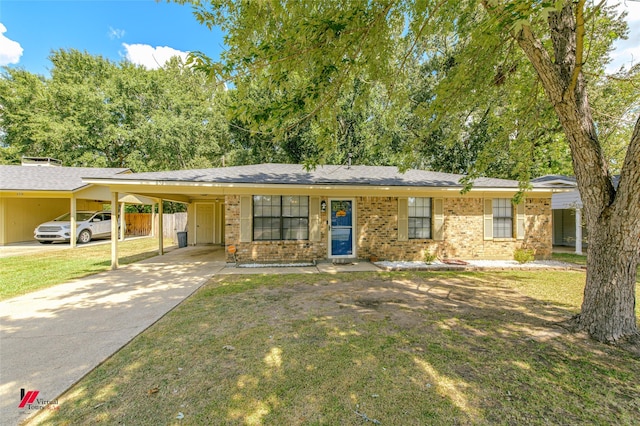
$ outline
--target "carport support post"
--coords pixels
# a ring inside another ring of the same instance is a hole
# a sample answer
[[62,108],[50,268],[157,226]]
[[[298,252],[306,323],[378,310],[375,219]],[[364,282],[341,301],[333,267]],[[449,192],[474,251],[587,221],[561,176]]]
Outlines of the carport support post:
[[582,216],[580,208],[575,208],[575,228],[576,242],[575,253],[581,255],[583,254],[582,247]]
[[119,228],[120,230],[119,237],[120,241],[124,241],[125,237],[126,226],[125,213],[125,203],[124,202],[120,204],[119,224]]
[[118,219],[117,221],[118,192],[111,192],[111,209],[112,213],[111,228],[111,269],[116,270],[118,267]]
[[158,237],[158,252],[159,256],[164,254],[163,247],[163,200],[159,198],[158,203],[158,231],[157,229]]
[[70,202],[70,248],[76,248],[77,242],[76,233],[77,235],[77,222],[76,218],[77,212],[77,201],[74,194],[72,194]]
[[151,237],[155,237],[156,220],[154,219],[156,218],[155,211],[156,210],[155,203],[151,205],[151,231],[150,235]]

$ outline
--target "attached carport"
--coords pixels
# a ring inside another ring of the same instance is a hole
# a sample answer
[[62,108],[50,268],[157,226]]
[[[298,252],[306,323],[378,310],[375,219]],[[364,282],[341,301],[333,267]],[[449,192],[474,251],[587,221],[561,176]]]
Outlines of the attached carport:
[[[187,204],[187,212],[189,218],[187,232],[188,238],[187,245],[199,245],[224,244],[225,202],[225,195],[231,193],[228,187],[210,183],[201,183],[174,181],[166,181],[155,179],[144,179],[145,175],[162,176],[163,172],[136,173],[132,179],[122,176],[101,177],[87,175],[82,180],[87,184],[101,186],[110,193],[110,199],[115,200],[120,199],[122,193],[126,193],[152,200],[157,206],[157,229],[163,230],[163,201],[169,201]],[[114,236],[115,225],[112,221],[112,269],[118,269],[118,239]],[[164,254],[163,233],[159,231],[156,236],[158,243],[158,254]]]
[[[103,204],[110,203],[123,213],[125,203],[140,204],[147,204],[151,201],[139,197],[123,193],[113,201],[108,188],[85,183],[81,179],[85,175],[106,177],[131,172],[125,168],[102,168],[66,167],[51,165],[1,165],[0,170],[0,245],[33,240],[33,230],[39,224],[50,220],[67,212],[71,212],[72,229],[75,228],[75,212],[82,210],[103,210]],[[70,247],[76,247],[76,240],[71,238]],[[119,236],[123,239],[125,230],[121,227]],[[116,238],[118,233],[116,228]]]

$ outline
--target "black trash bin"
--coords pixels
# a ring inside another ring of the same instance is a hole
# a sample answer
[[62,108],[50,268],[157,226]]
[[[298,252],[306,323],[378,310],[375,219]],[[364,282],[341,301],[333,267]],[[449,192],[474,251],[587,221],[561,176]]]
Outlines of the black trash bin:
[[178,245],[178,249],[179,248],[187,247],[187,232],[177,232]]

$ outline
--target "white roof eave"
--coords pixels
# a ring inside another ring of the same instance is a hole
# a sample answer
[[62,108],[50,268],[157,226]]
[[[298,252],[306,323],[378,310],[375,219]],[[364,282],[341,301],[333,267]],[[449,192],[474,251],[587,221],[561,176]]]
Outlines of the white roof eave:
[[[213,182],[207,182],[156,180],[132,180],[101,178],[84,178],[83,182],[90,184],[113,186],[173,187],[185,187],[192,188],[196,187],[207,188],[265,188],[274,189],[278,188],[287,189],[293,189],[336,190],[341,189],[395,191],[427,190],[453,192],[460,192],[463,187],[447,187],[408,185],[385,185],[379,185],[321,184],[289,184],[255,183]],[[468,192],[517,192],[520,188],[510,187],[472,187]],[[534,188],[524,191],[530,193],[541,193],[564,192],[571,189],[547,188]]]

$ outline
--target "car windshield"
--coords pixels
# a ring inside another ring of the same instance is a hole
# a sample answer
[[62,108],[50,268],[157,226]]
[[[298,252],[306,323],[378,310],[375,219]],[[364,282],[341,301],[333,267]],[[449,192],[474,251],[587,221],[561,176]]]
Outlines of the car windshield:
[[[89,219],[93,216],[93,213],[83,212],[80,212],[76,213],[76,221],[80,222],[81,221],[85,221]],[[62,221],[66,222],[70,221],[70,213],[67,213],[53,220],[56,221]]]

